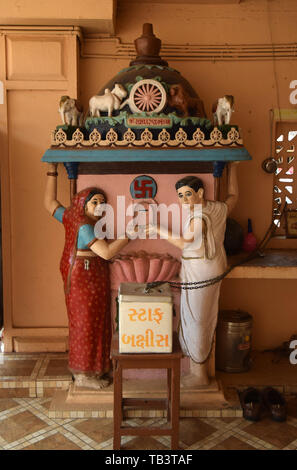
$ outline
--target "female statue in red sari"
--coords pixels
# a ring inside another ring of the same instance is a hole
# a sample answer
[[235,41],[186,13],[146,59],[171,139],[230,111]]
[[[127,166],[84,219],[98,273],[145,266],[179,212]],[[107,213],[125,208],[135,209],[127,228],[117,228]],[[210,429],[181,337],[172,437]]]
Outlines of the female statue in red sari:
[[76,385],[99,389],[108,385],[109,381],[105,376],[111,368],[110,361],[111,326],[109,268],[107,260],[111,258],[128,243],[128,238],[118,239],[108,244],[105,240],[100,240],[95,237],[94,227],[99,218],[96,214],[96,209],[101,204],[106,202],[105,194],[99,188],[88,188],[81,191],[74,196],[70,207],[65,209],[57,200],[57,165],[51,163],[45,194],[45,207],[54,217],[64,225],[65,231],[65,244],[60,266],[60,270],[63,278],[65,295],[69,324],[69,368],[74,376]]

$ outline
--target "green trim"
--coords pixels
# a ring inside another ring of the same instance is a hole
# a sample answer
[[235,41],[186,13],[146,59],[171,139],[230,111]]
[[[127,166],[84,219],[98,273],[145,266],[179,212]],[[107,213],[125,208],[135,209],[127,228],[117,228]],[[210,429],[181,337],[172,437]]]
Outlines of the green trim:
[[129,114],[125,111],[121,111],[119,115],[110,117],[109,116],[91,117],[87,118],[85,122],[85,128],[89,130],[91,124],[97,125],[100,123],[104,123],[106,122],[112,126],[116,126],[114,125],[119,124],[125,123],[126,115]]
[[76,126],[65,124],[63,125],[58,125],[56,126],[56,130],[60,130],[61,129],[66,132],[69,131],[70,131],[74,132],[77,128],[82,129],[83,129],[83,126]]
[[[92,124],[97,125],[101,123],[107,122],[112,126],[124,123],[127,127],[127,118],[151,117],[156,118],[167,118],[171,119],[174,124],[178,124],[181,126],[186,126],[189,120],[194,126],[200,127],[211,128],[212,124],[211,121],[206,118],[192,117],[189,116],[185,117],[179,117],[175,112],[167,114],[161,113],[155,113],[149,114],[145,112],[139,113],[135,113],[131,114],[126,111],[121,111],[119,115],[110,117],[106,116],[94,117],[90,117],[86,119],[85,126],[88,130]],[[229,131],[234,126],[237,130],[239,126],[232,125],[222,126],[218,127],[222,131],[226,130]],[[63,126],[57,126],[60,127],[65,130]]]
[[129,67],[123,69],[116,74],[118,75],[124,73],[129,72],[133,70],[139,70],[145,68],[149,70],[151,70],[154,68],[156,68],[160,70],[167,70],[169,71],[178,73],[180,76],[180,72],[177,70],[170,67],[158,65],[154,65],[140,64],[141,65],[136,65]]
[[172,117],[174,124],[179,124],[182,126],[186,126],[189,120],[193,125],[200,127],[206,127],[207,129],[211,127],[212,125],[211,121],[206,118],[192,117],[188,116],[184,117],[179,117],[174,111],[173,113],[169,113],[168,116]]
[[[141,76],[136,76],[135,78],[135,82],[129,82],[124,84],[125,87],[129,93],[130,94],[132,87],[138,82],[142,80],[147,80],[148,78],[145,78]],[[161,76],[158,76],[149,78],[150,80],[155,80],[159,82],[164,88],[167,94],[169,92],[170,86],[169,84],[164,81],[163,80]]]

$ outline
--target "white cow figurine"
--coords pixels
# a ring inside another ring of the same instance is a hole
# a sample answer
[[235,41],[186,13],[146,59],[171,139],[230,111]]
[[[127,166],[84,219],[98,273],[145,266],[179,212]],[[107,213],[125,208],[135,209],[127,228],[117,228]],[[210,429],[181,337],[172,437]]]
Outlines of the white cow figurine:
[[75,99],[73,99],[65,95],[61,97],[59,105],[59,112],[61,116],[62,122],[63,124],[77,126],[82,126],[83,120],[83,112],[82,108]]
[[231,119],[231,115],[234,111],[233,107],[234,103],[234,97],[231,95],[226,95],[223,97],[218,99],[216,103],[215,102],[212,108],[212,109],[214,121],[215,126],[217,124],[220,126],[224,124],[229,124]]
[[91,97],[89,101],[90,114],[93,118],[94,116],[100,117],[100,111],[107,111],[110,118],[114,110],[119,110],[122,99],[127,96],[127,92],[123,85],[116,83],[111,91],[107,88],[104,93],[104,95],[95,95]]

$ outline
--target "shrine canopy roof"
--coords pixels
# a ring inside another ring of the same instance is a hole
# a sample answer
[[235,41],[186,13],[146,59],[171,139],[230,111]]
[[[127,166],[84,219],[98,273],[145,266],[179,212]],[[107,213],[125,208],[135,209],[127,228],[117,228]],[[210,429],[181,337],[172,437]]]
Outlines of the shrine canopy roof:
[[43,154],[42,162],[83,163],[99,163],[104,166],[111,163],[122,169],[124,165],[145,164],[145,168],[149,168],[150,163],[161,164],[174,163],[180,168],[183,162],[187,162],[188,166],[205,163],[250,160],[251,157],[243,144],[242,132],[239,126],[230,122],[233,111],[234,98],[231,94],[220,98],[214,96],[215,104],[211,111],[211,116],[207,116],[203,101],[187,80],[160,57],[161,40],[154,35],[152,24],[146,22],[143,26],[142,36],[135,40],[136,56],[126,68],[122,70],[100,89],[97,95],[90,98],[88,111],[86,115],[69,96],[62,96],[59,109],[63,124],[56,127],[52,134],[51,147]]
[[48,149],[42,157],[42,161],[50,163],[59,162],[126,162],[176,162],[180,161],[205,162],[224,161],[222,162],[251,160],[251,156],[245,147],[234,148],[211,148],[191,149],[187,148],[163,149],[122,149],[114,148],[93,150],[85,149]]

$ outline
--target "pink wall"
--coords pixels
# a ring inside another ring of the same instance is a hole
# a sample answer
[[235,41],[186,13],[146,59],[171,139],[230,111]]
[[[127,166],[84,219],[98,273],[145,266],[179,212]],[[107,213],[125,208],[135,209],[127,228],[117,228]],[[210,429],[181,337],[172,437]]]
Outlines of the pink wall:
[[[127,202],[126,207],[133,201],[129,191],[130,185],[133,180],[137,175],[80,175],[78,179],[78,191],[86,187],[97,186],[105,192],[108,198],[108,203],[114,208],[115,218],[117,213],[116,209],[117,199],[117,195],[125,196]],[[188,174],[172,175],[158,175],[148,174],[157,182],[157,193],[155,199],[158,204],[163,203],[167,205],[174,203],[178,204],[178,200],[174,186],[177,181]],[[127,252],[143,250],[149,252],[164,253],[168,253],[178,258],[180,257],[180,251],[165,240],[136,240],[130,243],[122,252]],[[206,198],[214,199],[214,180],[212,175],[206,174],[195,174],[204,182],[206,194]]]

